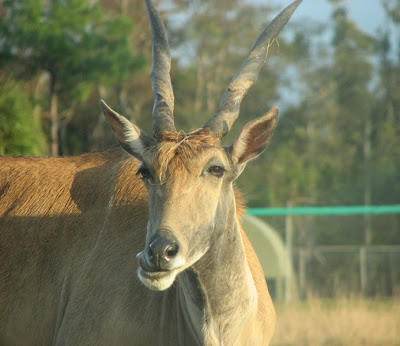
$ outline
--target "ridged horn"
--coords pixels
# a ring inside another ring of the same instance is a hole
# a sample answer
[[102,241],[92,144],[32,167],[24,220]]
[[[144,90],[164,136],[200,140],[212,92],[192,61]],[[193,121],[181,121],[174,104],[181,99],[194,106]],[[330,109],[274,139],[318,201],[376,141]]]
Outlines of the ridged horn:
[[152,88],[155,96],[153,111],[153,137],[158,138],[166,131],[175,131],[173,114],[174,106],[174,98],[170,74],[171,59],[169,45],[166,31],[161,18],[157,10],[151,0],[146,0],[146,4],[151,24],[153,38],[152,49],[153,59],[151,73]]
[[240,68],[231,81],[220,102],[219,107],[214,116],[210,118],[203,128],[208,129],[219,138],[228,133],[239,114],[240,106],[242,100],[246,93],[256,80],[262,67],[266,60],[269,47],[281,30],[287,23],[296,9],[303,0],[297,0],[288,6],[267,26],[254,43],[248,55]]

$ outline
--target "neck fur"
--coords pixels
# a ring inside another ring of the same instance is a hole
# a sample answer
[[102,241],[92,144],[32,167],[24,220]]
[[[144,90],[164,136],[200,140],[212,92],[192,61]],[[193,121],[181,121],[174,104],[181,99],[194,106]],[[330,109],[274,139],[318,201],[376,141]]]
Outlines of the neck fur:
[[196,332],[204,344],[234,345],[240,333],[255,316],[257,308],[257,291],[247,262],[239,224],[233,211],[225,230],[209,250],[193,267],[189,272],[180,276],[178,285],[181,293],[181,298],[186,302],[181,306],[187,306],[192,310],[190,314],[191,321],[198,329],[202,328]]

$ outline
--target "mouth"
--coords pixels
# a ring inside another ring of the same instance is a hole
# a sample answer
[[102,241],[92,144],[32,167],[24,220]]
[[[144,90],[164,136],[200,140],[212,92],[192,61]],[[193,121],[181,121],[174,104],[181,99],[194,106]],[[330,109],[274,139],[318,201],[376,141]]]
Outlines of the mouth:
[[155,270],[152,268],[148,267],[146,262],[141,252],[137,256],[138,260],[139,268],[137,273],[140,280],[145,286],[152,290],[158,291],[162,291],[168,288],[172,285],[175,280],[177,274],[178,274],[177,270]]
[[141,264],[139,260],[139,274],[147,279],[158,279],[167,276],[171,274],[171,271],[163,270],[158,271],[156,270],[148,269]]

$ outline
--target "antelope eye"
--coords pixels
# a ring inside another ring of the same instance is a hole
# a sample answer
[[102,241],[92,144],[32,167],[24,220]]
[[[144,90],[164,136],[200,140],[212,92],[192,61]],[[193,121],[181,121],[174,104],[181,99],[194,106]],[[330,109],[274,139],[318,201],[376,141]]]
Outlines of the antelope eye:
[[222,177],[225,171],[225,169],[221,166],[211,166],[208,170],[208,172],[217,177]]
[[151,174],[149,169],[143,164],[139,167],[139,168],[137,172],[137,176],[138,174],[141,178],[142,179],[147,179],[151,178]]

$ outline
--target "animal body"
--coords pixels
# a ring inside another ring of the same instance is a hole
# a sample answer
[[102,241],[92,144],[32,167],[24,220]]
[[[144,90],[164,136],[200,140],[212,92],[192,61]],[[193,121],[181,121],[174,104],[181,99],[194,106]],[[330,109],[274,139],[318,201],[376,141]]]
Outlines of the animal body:
[[230,129],[239,112],[240,101],[254,82],[265,59],[269,45],[289,19],[301,1],[296,1],[285,9],[262,33],[222,98],[219,110],[200,130],[184,135],[175,130],[173,119],[173,94],[169,75],[170,63],[169,49],[164,26],[153,4],[148,0],[147,5],[153,33],[153,53],[152,84],[155,95],[153,136],[149,135],[102,102],[103,112],[121,146],[74,157],[45,158],[4,157],[0,159],[0,345],[264,345],[269,343],[274,330],[275,314],[262,269],[252,247],[240,225],[240,217],[243,210],[239,194],[232,185],[248,161],[259,155],[267,146],[277,123],[278,111],[274,109],[246,125],[230,147],[221,147],[220,140]]

